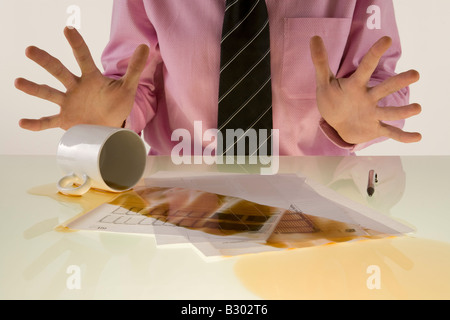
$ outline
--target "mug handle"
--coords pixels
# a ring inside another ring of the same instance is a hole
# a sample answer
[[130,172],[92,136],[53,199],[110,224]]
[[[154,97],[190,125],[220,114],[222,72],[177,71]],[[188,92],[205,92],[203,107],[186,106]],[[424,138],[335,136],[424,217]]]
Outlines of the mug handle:
[[[80,196],[87,192],[90,188],[92,184],[92,180],[85,174],[80,177],[74,173],[72,173],[65,176],[58,181],[57,186],[58,190],[62,193],[67,195]],[[80,185],[76,187],[71,186],[76,183]]]

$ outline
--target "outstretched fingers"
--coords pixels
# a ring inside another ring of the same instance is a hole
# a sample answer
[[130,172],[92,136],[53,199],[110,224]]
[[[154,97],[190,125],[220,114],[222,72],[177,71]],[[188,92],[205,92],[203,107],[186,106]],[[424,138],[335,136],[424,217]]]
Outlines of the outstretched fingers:
[[393,121],[406,119],[419,114],[422,109],[420,105],[415,103],[404,106],[394,107],[377,107],[377,118],[382,121]]
[[76,81],[76,76],[71,73],[60,61],[45,51],[38,48],[34,46],[29,46],[25,51],[25,55],[30,59],[35,62],[46,70],[62,83],[67,89],[71,87]]
[[25,129],[32,131],[39,131],[48,129],[52,128],[56,128],[60,126],[60,119],[59,115],[52,115],[54,116],[43,117],[39,119],[21,119],[19,122],[19,126]]
[[368,83],[372,75],[377,67],[379,62],[381,58],[389,48],[392,43],[392,39],[386,36],[381,38],[373,45],[362,59],[359,66],[351,77],[353,79],[364,85]]
[[399,128],[380,122],[379,131],[379,136],[383,136],[404,143],[412,143],[420,141],[422,138],[421,134],[417,132],[406,132]]
[[69,43],[72,48],[74,55],[81,70],[82,74],[88,74],[99,70],[96,66],[89,49],[84,40],[78,31],[74,28],[70,27],[65,27],[64,32],[65,36]]
[[61,106],[63,103],[65,98],[65,94],[60,91],[48,86],[48,85],[37,84],[33,82],[23,78],[17,78],[14,83],[16,88],[22,91],[27,94],[52,102]]
[[410,70],[405,72],[404,72],[389,78],[384,81],[378,85],[370,89],[370,92],[377,101],[406,87],[418,81],[420,77],[419,73],[415,70]]
[[149,47],[143,44],[138,46],[134,52],[129,62],[126,73],[123,77],[123,81],[126,86],[134,89],[138,86],[140,77],[145,67],[148,58],[149,52]]
[[328,85],[330,81],[334,76],[330,69],[329,64],[328,55],[323,40],[319,36],[315,36],[311,38],[310,45],[311,56],[316,73],[316,83],[317,87]]

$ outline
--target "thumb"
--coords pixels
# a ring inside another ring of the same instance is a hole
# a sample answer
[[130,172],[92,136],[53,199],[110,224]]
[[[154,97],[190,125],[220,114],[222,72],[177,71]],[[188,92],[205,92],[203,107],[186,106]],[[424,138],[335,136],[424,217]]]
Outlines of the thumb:
[[317,86],[320,86],[329,84],[330,80],[334,76],[330,69],[329,65],[328,56],[323,40],[319,36],[315,36],[311,38],[310,45],[311,57],[315,68],[316,74],[316,78]]
[[145,67],[148,57],[149,53],[149,49],[147,45],[142,44],[137,47],[132,56],[129,62],[126,73],[123,77],[124,84],[130,87],[137,87],[141,74]]

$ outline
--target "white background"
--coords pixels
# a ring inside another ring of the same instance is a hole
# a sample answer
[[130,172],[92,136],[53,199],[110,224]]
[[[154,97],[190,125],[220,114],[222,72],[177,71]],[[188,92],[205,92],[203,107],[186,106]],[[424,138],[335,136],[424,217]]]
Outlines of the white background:
[[[24,53],[26,46],[35,45],[44,49],[62,61],[72,72],[79,74],[78,67],[63,34],[63,29],[70,15],[66,11],[70,5],[78,5],[81,10],[81,32],[89,46],[97,64],[101,69],[100,56],[109,38],[112,3],[110,0],[98,0],[94,1],[82,0],[0,0],[0,38],[2,44],[0,50],[0,102],[2,119],[0,130],[0,154],[55,154],[58,142],[64,131],[60,129],[52,129],[41,132],[29,132],[20,128],[18,122],[20,118],[36,118],[57,113],[59,107],[43,100],[26,95],[14,88],[14,78],[23,77],[39,83],[44,83],[62,90],[63,86],[43,69],[25,57]],[[401,144],[394,141],[386,141],[359,152],[360,155],[450,155],[450,108],[448,96],[450,95],[450,17],[450,0],[394,0],[398,25],[403,49],[403,56],[398,65],[398,72],[404,71],[414,68],[420,72],[422,79],[411,87],[411,102],[419,102],[423,108],[421,115],[408,120],[404,129],[423,133],[423,141],[413,144]]]

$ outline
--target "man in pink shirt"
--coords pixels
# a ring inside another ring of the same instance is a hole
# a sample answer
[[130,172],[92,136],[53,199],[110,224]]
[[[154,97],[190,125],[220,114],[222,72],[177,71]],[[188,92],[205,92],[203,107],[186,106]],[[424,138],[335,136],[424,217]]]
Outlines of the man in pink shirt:
[[[266,0],[269,15],[271,58],[273,128],[279,130],[279,155],[348,155],[375,142],[390,138],[406,143],[420,141],[420,133],[409,133],[401,130],[405,119],[421,112],[419,104],[409,104],[408,86],[419,79],[418,73],[412,70],[396,75],[395,68],[402,51],[391,0],[282,0]],[[44,51],[34,47],[28,47],[25,54],[62,82],[67,89],[66,93],[20,78],[16,80],[16,87],[25,92],[61,105],[61,114],[39,119],[22,119],[19,125],[28,130],[41,130],[54,127],[68,128],[79,123],[88,123],[115,126],[123,125],[139,133],[143,131],[145,139],[151,147],[150,154],[169,154],[179,141],[172,141],[171,136],[175,129],[185,129],[205,147],[211,142],[202,140],[204,131],[217,127],[220,54],[220,44],[225,0],[151,0],[131,1],[115,0],[114,5],[110,40],[101,59],[105,70],[103,74],[97,69],[81,36],[75,29],[66,28],[65,33],[82,71],[81,77],[76,77],[57,60]],[[202,132],[194,132],[194,124],[200,120]]]

